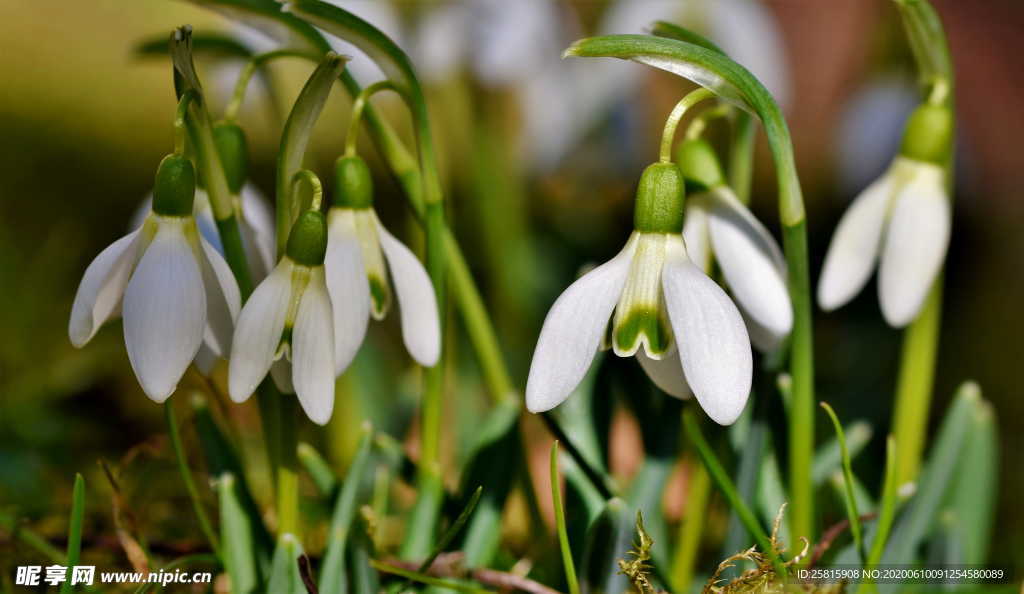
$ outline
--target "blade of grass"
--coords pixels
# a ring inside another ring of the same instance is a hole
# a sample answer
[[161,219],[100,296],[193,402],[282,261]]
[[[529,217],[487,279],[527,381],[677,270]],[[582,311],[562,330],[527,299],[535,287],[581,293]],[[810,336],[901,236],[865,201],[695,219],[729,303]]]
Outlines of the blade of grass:
[[[842,461],[841,449],[838,438],[833,438],[818,448],[815,454],[812,470],[812,479],[815,485],[819,487],[829,480],[833,473],[841,469]],[[851,462],[861,453],[872,437],[873,431],[870,425],[864,421],[857,421],[850,424],[845,431],[847,452]]]
[[272,564],[271,575],[266,592],[276,594],[307,594],[307,590],[303,582],[300,570],[299,559],[303,552],[302,547],[293,534],[285,533],[279,537]]
[[[460,531],[467,521],[474,510],[481,497],[483,489],[480,485],[474,492],[469,501],[463,510],[437,543],[431,553],[420,565],[417,570],[417,573],[423,573],[427,572],[432,564],[451,542]],[[399,588],[399,591],[404,590],[408,583]]]
[[328,498],[332,498],[338,486],[338,480],[327,461],[308,443],[303,442],[298,445],[297,452],[300,463],[302,463],[320,494]]
[[558,470],[558,443],[556,439],[552,446],[550,456],[550,475],[552,494],[552,499],[563,565],[570,594],[580,594],[580,588],[578,583],[565,521],[565,515],[561,498],[561,489]]
[[950,508],[956,518],[955,531],[963,551],[962,563],[980,565],[986,561],[992,528],[998,487],[999,452],[997,430],[991,405],[985,401],[978,405],[972,420],[973,425],[959,463],[958,479],[953,487]]
[[[879,507],[880,511],[876,525],[876,531],[865,567],[873,568],[881,561],[892,525],[895,514],[898,493],[896,443],[894,438],[891,434],[887,439],[885,476],[883,483],[883,490]],[[856,592],[860,594],[867,592],[877,591],[877,587],[872,583],[862,583]]]
[[193,479],[181,439],[172,403],[169,399],[164,405],[165,417],[168,428],[168,433],[175,456],[180,474],[202,530],[214,553],[217,557],[221,559],[220,544],[204,507]]
[[706,441],[698,425],[692,409],[687,409],[683,416],[683,422],[686,432],[697,451],[710,476],[751,535],[754,537],[762,553],[770,558],[777,575],[783,579],[787,574],[785,566],[779,558],[767,534],[752,511],[740,497],[733,483]]
[[469,594],[493,594],[495,593],[491,590],[434,577],[417,572],[389,565],[375,560],[371,560],[370,565],[382,573],[386,573],[406,578],[408,580],[417,582],[432,586],[438,587]]
[[70,519],[66,561],[66,574],[60,590],[61,594],[72,592],[71,579],[72,568],[78,564],[81,551],[82,527],[85,503],[85,481],[81,474],[76,474],[73,490],[72,507]]
[[319,587],[322,592],[341,594],[347,592],[347,581],[345,575],[345,555],[348,544],[352,523],[357,510],[357,499],[359,487],[369,463],[374,432],[368,425],[363,427],[363,433],[356,454],[343,482],[336,501],[328,534],[328,545],[322,560]]
[[862,536],[862,528],[856,499],[853,490],[854,479],[844,431],[833,409],[823,400],[820,404],[830,418],[835,430],[839,445],[842,463],[842,468],[845,481],[845,503],[851,532],[862,562],[868,560]]
[[239,491],[237,480],[233,474],[226,472],[216,479],[216,487],[219,493],[220,505],[221,528],[224,546],[222,562],[230,578],[232,586],[232,594],[245,594],[257,592],[261,581],[261,576],[254,544],[253,525]]

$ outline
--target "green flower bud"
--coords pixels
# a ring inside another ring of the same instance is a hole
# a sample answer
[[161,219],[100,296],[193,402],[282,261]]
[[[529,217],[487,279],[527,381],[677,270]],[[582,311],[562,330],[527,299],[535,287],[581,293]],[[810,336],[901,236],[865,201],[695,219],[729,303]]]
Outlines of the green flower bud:
[[233,122],[222,121],[215,124],[213,128],[214,140],[223,166],[229,189],[234,194],[239,194],[247,178],[247,142],[243,129]]
[[286,255],[297,264],[310,267],[323,265],[327,244],[327,228],[325,216],[318,211],[309,210],[301,214],[292,227],[286,246]]
[[941,165],[945,164],[949,156],[952,145],[954,126],[954,120],[952,112],[948,106],[923,104],[914,110],[907,122],[900,150],[901,155],[916,160]]
[[724,175],[715,152],[707,141],[702,139],[685,140],[677,149],[676,161],[684,176],[688,190],[699,191],[704,191],[725,182]]
[[155,213],[165,216],[191,216],[193,212],[193,204],[196,186],[196,177],[194,168],[190,160],[180,155],[172,154],[165,157],[159,165],[154,184],[152,208]]
[[681,233],[683,221],[683,208],[685,197],[685,189],[682,171],[673,163],[656,163],[647,167],[641,176],[636,195],[634,218],[634,226],[637,231],[656,233]]
[[373,183],[370,171],[366,163],[360,156],[341,156],[335,163],[335,188],[333,205],[337,206],[357,209],[371,207],[373,203]]

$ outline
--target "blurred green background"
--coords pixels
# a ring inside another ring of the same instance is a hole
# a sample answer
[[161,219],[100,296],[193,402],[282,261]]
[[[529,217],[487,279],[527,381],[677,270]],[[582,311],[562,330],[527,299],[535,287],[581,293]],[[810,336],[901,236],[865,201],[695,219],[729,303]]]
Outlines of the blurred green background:
[[[127,220],[150,187],[158,160],[171,149],[174,100],[168,60],[135,55],[136,44],[189,22],[197,32],[230,31],[228,22],[186,3],[157,0],[0,0],[0,330],[0,507],[61,542],[75,471],[84,473],[90,486],[86,549],[118,551],[111,515],[111,489],[96,461],[111,461],[130,484],[135,519],[161,546],[186,549],[198,540],[164,445],[162,412],[138,389],[125,356],[119,323],[109,325],[83,350],[72,349],[65,331],[74,291],[88,262],[127,229]],[[677,78],[633,65],[634,78],[604,80],[610,99],[593,110],[570,132],[542,121],[590,95],[554,98],[569,82],[526,87],[524,83],[559,65],[559,49],[574,38],[602,29],[613,2],[553,2],[553,32],[522,23],[529,46],[551,48],[509,80],[491,80],[473,64],[459,61],[428,77],[429,96],[455,228],[488,302],[517,381],[521,387],[545,309],[585,263],[603,261],[620,248],[630,230],[632,193],[642,167],[655,159],[662,120],[686,88]],[[1024,50],[1024,4],[1016,0],[975,2],[935,1],[946,25],[956,69],[959,136],[955,225],[946,274],[947,288],[932,427],[960,381],[974,378],[996,409],[1001,441],[1001,475],[992,560],[1024,567],[1024,390],[1021,385],[1024,284],[1024,151],[1024,94],[1019,57]],[[852,196],[884,168],[915,98],[910,64],[894,10],[882,0],[776,0],[762,4],[777,34],[785,76],[780,77],[809,212],[812,272],[815,278],[832,230]],[[844,422],[865,418],[875,426],[875,439],[857,467],[872,486],[879,481],[901,334],[883,324],[872,284],[852,305],[816,318],[817,396],[832,403]],[[304,429],[306,438],[330,450],[333,463],[343,466],[361,418],[400,428],[415,405],[412,388],[395,390],[392,378],[406,366],[394,319],[374,330],[348,381],[371,387],[375,404],[354,401],[342,389],[331,430]],[[457,458],[485,400],[464,342],[453,346],[462,364],[450,370],[448,455]],[[253,85],[242,120],[250,136],[253,180],[265,192],[271,191],[279,120],[265,94]],[[342,146],[349,101],[340,92],[333,96],[315,137],[310,164],[325,177]],[[420,39],[432,13],[419,2],[392,3],[393,26],[410,33],[407,47],[418,64],[437,44],[478,43],[477,36]],[[416,234],[396,188],[378,167],[379,204],[387,224],[416,244]],[[759,149],[752,209],[777,231],[771,166],[763,146]],[[311,65],[283,61],[272,68],[280,104],[289,105]],[[614,458],[621,474],[635,468],[636,431],[623,423]],[[201,63],[207,87],[223,101],[230,84],[231,65]],[[225,411],[237,431],[258,442],[258,424],[252,403]],[[380,98],[388,114],[403,127],[407,119],[397,104]],[[13,559],[18,548],[0,532],[0,559]],[[588,61],[581,76],[610,77]],[[372,12],[374,0],[355,0],[346,6]],[[374,75],[358,54],[356,76]],[[702,19],[680,3],[680,19]],[[190,376],[181,391],[206,385]],[[537,463],[550,442],[541,439]],[[822,416],[818,434],[829,434]]]

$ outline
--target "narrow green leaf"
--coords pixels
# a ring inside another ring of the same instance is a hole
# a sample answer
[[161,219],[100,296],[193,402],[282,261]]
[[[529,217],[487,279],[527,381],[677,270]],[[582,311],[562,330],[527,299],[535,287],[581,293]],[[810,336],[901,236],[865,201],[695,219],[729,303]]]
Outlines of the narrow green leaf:
[[194,4],[214,11],[236,22],[255,28],[275,40],[283,46],[288,48],[323,53],[330,50],[330,46],[313,27],[292,15],[282,12],[280,3],[273,0],[188,0]]
[[[788,500],[786,489],[779,467],[778,458],[773,448],[769,445],[764,457],[758,482],[757,501],[758,510],[765,525],[771,523]],[[780,525],[779,539],[785,542],[792,542],[790,529],[788,523],[784,522]]]
[[916,487],[914,498],[908,503],[906,511],[894,528],[891,541],[887,546],[883,559],[883,563],[913,563],[917,558],[918,549],[933,529],[943,502],[951,486],[958,467],[957,461],[966,444],[968,432],[971,428],[974,415],[981,401],[980,389],[975,383],[967,382],[960,387],[952,405],[943,422]]
[[307,590],[302,580],[299,564],[299,557],[303,554],[302,546],[292,534],[286,533],[279,537],[277,546],[273,559],[271,573],[266,592],[277,594],[307,594]]
[[[206,57],[247,59],[252,55],[252,51],[243,43],[233,36],[219,33],[205,32],[193,34],[193,52]],[[161,34],[141,40],[136,45],[134,50],[137,55],[144,56],[168,56],[168,50],[166,34]]]
[[224,545],[222,553],[224,565],[231,580],[231,594],[247,594],[259,591],[260,582],[253,530],[253,523],[249,516],[249,511],[242,502],[237,481],[233,474],[226,472],[217,477],[216,488],[219,494],[220,508],[221,539]]
[[935,10],[927,0],[894,0],[901,15],[904,28],[918,67],[919,74],[924,84],[932,84],[941,80],[951,84],[953,71],[945,34],[940,20]]
[[[480,499],[482,492],[482,487],[477,487],[467,504],[459,515],[438,541],[431,553],[420,565],[415,573],[425,574],[440,554],[444,551],[466,523],[476,507]],[[404,585],[398,590],[405,590]]]
[[755,515],[740,497],[734,485],[705,439],[698,425],[692,409],[688,409],[684,412],[683,423],[687,434],[697,451],[702,461],[713,481],[725,497],[730,506],[734,510],[749,532],[755,539],[762,553],[771,559],[777,575],[781,577],[787,575],[786,569],[779,558],[766,532],[757,519]]
[[550,476],[552,495],[552,503],[554,510],[563,566],[570,594],[579,594],[580,590],[577,578],[565,520],[565,515],[561,495],[561,483],[558,468],[558,440],[552,444],[550,455]]
[[81,474],[76,474],[73,490],[71,515],[70,516],[67,549],[66,564],[67,570],[60,590],[61,594],[72,592],[71,579],[71,569],[78,564],[81,552],[82,528],[85,505],[85,481]]
[[508,401],[497,404],[484,420],[479,429],[477,441],[464,471],[460,492],[464,494],[476,486],[484,486],[485,490],[468,525],[460,548],[465,554],[464,563],[467,568],[490,566],[498,551],[502,529],[502,510],[516,479],[521,449],[518,421],[520,410],[519,403]]
[[326,497],[333,497],[338,485],[338,480],[327,461],[309,444],[303,442],[298,445],[297,452],[299,460],[303,465],[320,494]]
[[[879,512],[866,565],[869,569],[875,567],[882,559],[895,515],[898,496],[896,442],[891,434],[887,439],[885,474]],[[863,583],[857,590],[858,594],[873,590],[873,583]]]
[[953,484],[948,508],[955,519],[953,532],[962,549],[963,558],[958,563],[978,565],[986,563],[993,524],[998,487],[999,452],[997,431],[992,406],[983,400],[976,405],[967,439],[958,464],[957,479]]
[[728,54],[711,40],[687,28],[665,21],[655,21],[651,28],[651,34],[656,36],[674,39],[696,45],[718,53],[724,55]]
[[854,480],[849,453],[847,449],[846,438],[841,425],[833,409],[824,401],[819,404],[830,417],[835,430],[839,445],[842,463],[842,468],[845,481],[845,502],[848,519],[854,541],[863,562],[867,560],[867,556],[863,540],[859,511],[853,489]]
[[[853,476],[852,488],[857,506],[861,516],[874,512],[876,508],[876,504],[871,495],[861,481],[855,476]],[[844,473],[838,469],[829,479],[828,483],[832,488],[839,503],[845,505],[847,495],[846,492],[846,481]],[[868,541],[865,530],[864,542]]]
[[322,560],[319,587],[321,591],[342,594],[348,591],[348,585],[345,576],[345,557],[354,518],[358,508],[357,499],[360,485],[369,465],[373,435],[372,429],[367,426],[363,431],[357,451],[343,482],[335,504],[327,539],[328,544]]
[[164,403],[165,416],[168,429],[168,434],[177,463],[180,475],[185,486],[200,526],[210,545],[215,555],[220,556],[220,546],[197,488],[193,479],[192,474],[182,442],[171,400]]
[[603,510],[588,528],[583,548],[581,568],[582,591],[593,594],[610,594],[628,591],[631,586],[626,576],[620,573],[617,561],[627,558],[627,553],[632,547],[634,519],[626,502],[619,498],[613,498],[607,501]]
[[[812,478],[815,486],[822,486],[837,471],[841,470],[843,461],[841,449],[838,437],[834,437],[821,446],[820,446],[815,454],[812,469]],[[873,435],[873,431],[870,424],[865,421],[857,421],[850,424],[845,432],[847,451],[851,462],[860,454],[870,441]]]

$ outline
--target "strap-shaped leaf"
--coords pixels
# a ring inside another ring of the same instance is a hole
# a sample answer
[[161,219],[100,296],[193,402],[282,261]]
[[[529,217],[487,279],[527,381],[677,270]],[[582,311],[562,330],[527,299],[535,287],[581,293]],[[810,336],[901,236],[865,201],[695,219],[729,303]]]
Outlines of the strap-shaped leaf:
[[781,111],[768,91],[750,72],[718,51],[684,41],[646,35],[609,35],[582,39],[576,42],[565,51],[564,56],[593,57],[611,57],[630,60],[674,73],[713,91],[720,97],[754,114],[762,121],[774,159],[779,182],[780,213],[784,226],[794,226],[804,220],[802,195],[794,163],[790,135]]
[[925,85],[939,81],[952,82],[953,71],[945,35],[941,22],[934,8],[925,0],[894,0],[900,12],[906,34],[918,67],[920,78]]
[[189,0],[194,4],[212,10],[232,20],[257,29],[284,46],[292,49],[322,53],[331,50],[330,46],[315,28],[292,15],[282,12],[282,5],[274,0]]

